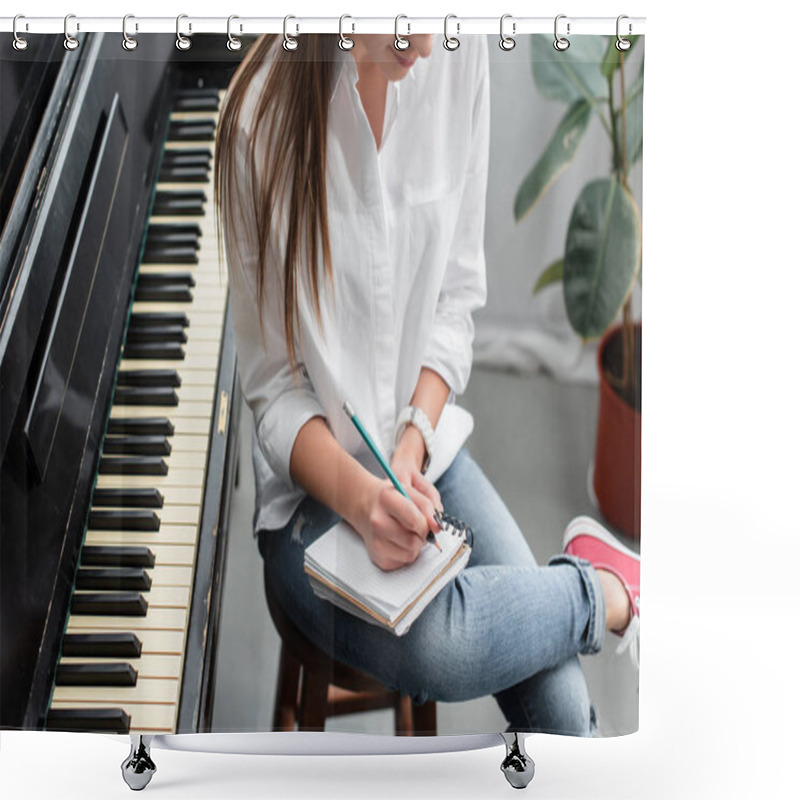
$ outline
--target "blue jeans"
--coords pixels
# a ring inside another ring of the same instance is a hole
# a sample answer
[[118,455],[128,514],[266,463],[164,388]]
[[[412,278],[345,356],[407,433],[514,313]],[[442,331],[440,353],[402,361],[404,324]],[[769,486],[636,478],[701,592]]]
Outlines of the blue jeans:
[[413,701],[463,701],[493,694],[508,722],[508,731],[558,733],[588,736],[595,732],[595,717],[577,654],[599,652],[604,638],[605,607],[602,590],[594,569],[585,561],[564,555],[552,557],[546,567],[538,566],[521,532],[504,503],[464,447],[436,484],[446,512],[469,523],[475,535],[469,565],[439,593],[402,638],[342,611],[315,595],[303,570],[304,549],[340,519],[332,510],[307,496],[283,530],[258,532],[259,549],[264,561],[264,575],[286,613],[311,642],[335,659],[372,675],[388,686],[412,697]]

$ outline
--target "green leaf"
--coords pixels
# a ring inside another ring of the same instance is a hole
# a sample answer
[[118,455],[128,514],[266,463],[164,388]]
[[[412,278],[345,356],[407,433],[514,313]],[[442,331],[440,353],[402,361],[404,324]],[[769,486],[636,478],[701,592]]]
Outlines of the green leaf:
[[631,195],[615,177],[596,180],[587,184],[575,204],[568,227],[564,263],[564,293],[567,315],[573,328],[584,340],[600,337],[618,315],[632,288],[641,257],[641,224],[638,211]]
[[531,35],[531,53],[533,77],[537,87],[544,97],[571,104],[580,99],[586,99],[594,104],[608,97],[608,85],[599,68],[602,62],[604,44],[601,36],[578,36],[571,39],[569,48],[562,52],[556,51],[553,45],[554,37],[546,35]]
[[642,60],[640,71],[635,81],[626,94],[626,163],[628,170],[642,157],[643,145],[643,95],[644,61]]
[[550,265],[542,272],[537,280],[533,290],[534,295],[538,294],[541,290],[548,286],[563,281],[563,259],[560,259]]
[[561,173],[567,168],[574,158],[592,115],[592,106],[587,100],[578,100],[570,108],[559,124],[543,153],[520,187],[515,198],[514,209],[515,219],[518,221],[529,212]]
[[[618,69],[620,62],[620,52],[616,47],[616,36],[610,37],[601,68],[602,75],[607,79]],[[631,41],[631,46],[624,54],[626,58],[631,53],[640,37],[639,35],[625,37]]]

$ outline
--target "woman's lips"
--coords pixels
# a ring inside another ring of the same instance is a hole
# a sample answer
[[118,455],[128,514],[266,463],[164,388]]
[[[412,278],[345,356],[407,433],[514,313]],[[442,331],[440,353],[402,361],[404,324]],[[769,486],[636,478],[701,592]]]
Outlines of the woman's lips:
[[399,63],[405,68],[409,68],[413,66],[416,60],[417,59],[412,59],[408,60],[403,58],[395,52],[393,54]]

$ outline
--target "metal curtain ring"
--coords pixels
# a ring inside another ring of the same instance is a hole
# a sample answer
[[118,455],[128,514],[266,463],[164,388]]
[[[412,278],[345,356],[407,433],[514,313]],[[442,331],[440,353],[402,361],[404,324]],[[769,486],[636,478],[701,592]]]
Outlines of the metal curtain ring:
[[70,51],[73,51],[78,48],[79,44],[78,39],[69,34],[68,27],[69,20],[77,16],[74,14],[66,14],[64,21],[64,48]]
[[[242,43],[240,39],[232,35],[231,30],[231,25],[232,21],[240,18],[235,15],[228,16],[227,27],[227,32],[228,40],[226,45],[230,52],[235,52],[241,49]],[[240,30],[241,32],[241,25]]]
[[[348,51],[354,47],[354,43],[353,39],[346,37],[343,32],[343,24],[345,19],[353,19],[349,14],[345,14],[340,17],[339,24],[339,33],[340,39],[338,44],[341,50]],[[353,23],[351,27],[351,32],[355,30],[355,26]]]
[[[512,14],[504,14],[500,20],[500,38],[499,45],[502,50],[507,51],[513,50],[516,44],[515,39],[511,36],[506,35],[504,31],[504,24],[506,19],[512,18]],[[512,34],[516,34],[516,23],[512,21]]]
[[[449,14],[445,17],[444,24],[444,40],[443,45],[445,49],[452,52],[458,49],[460,45],[460,40],[456,37],[452,37],[448,35],[448,23],[450,19],[456,18],[456,14]],[[460,23],[456,22],[456,34],[460,33]]]
[[[134,19],[134,15],[130,14],[124,15],[122,26],[122,32],[123,38],[121,44],[126,51],[133,51],[138,45],[138,40],[135,38],[128,35],[127,30],[127,21],[130,19]],[[136,24],[135,28],[138,32],[138,24]]]
[[[293,15],[288,15],[284,18],[283,33],[284,38],[283,45],[284,50],[288,51],[292,51],[296,50],[298,46],[298,42],[297,38],[290,36],[287,29],[288,21],[296,19]],[[296,24],[296,30],[300,30],[299,29]]]
[[[191,39],[186,37],[181,33],[180,26],[182,19],[188,18],[188,14],[179,14],[176,19],[176,46],[179,50],[184,51],[188,50],[192,45]],[[189,30],[191,33],[191,22],[189,25]]]
[[[12,30],[13,32],[13,46],[15,50],[20,51],[26,50],[28,46],[28,41],[25,39],[19,36],[17,29],[18,20],[25,19],[24,15],[19,14],[14,17]],[[26,31],[27,29],[27,22],[26,24]]]
[[[568,17],[564,14],[560,14],[555,17],[554,30],[554,47],[557,51],[562,52],[568,49],[570,45],[570,43],[568,39],[564,37],[560,37],[558,31],[558,24],[560,19],[565,19]],[[567,34],[570,34],[570,24],[568,21],[567,26]]]
[[[394,46],[397,51],[406,51],[410,46],[410,41],[406,38],[399,35],[399,21],[402,19],[407,19],[407,15],[398,15],[395,19],[395,39]],[[410,35],[410,25],[407,23],[408,33]]]
[[[629,39],[622,38],[620,31],[620,24],[622,19],[628,19],[627,15],[620,15],[617,19],[616,32],[617,40],[615,45],[619,52],[623,52],[629,50],[632,44]],[[633,27],[629,22],[629,35]]]

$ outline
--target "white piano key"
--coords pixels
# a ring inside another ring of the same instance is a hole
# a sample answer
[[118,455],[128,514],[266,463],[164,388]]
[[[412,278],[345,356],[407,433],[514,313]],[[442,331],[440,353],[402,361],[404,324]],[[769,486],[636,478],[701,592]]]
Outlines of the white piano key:
[[128,663],[136,670],[139,678],[162,679],[181,679],[182,659],[180,655],[162,655],[144,654],[138,658],[118,657],[68,657],[62,656],[59,662],[61,664],[97,664]]
[[179,694],[179,683],[177,679],[159,679],[139,678],[135,687],[105,686],[55,686],[52,697],[53,703],[61,703],[79,705],[85,702],[95,702],[116,703],[123,705],[138,703],[177,703]]

